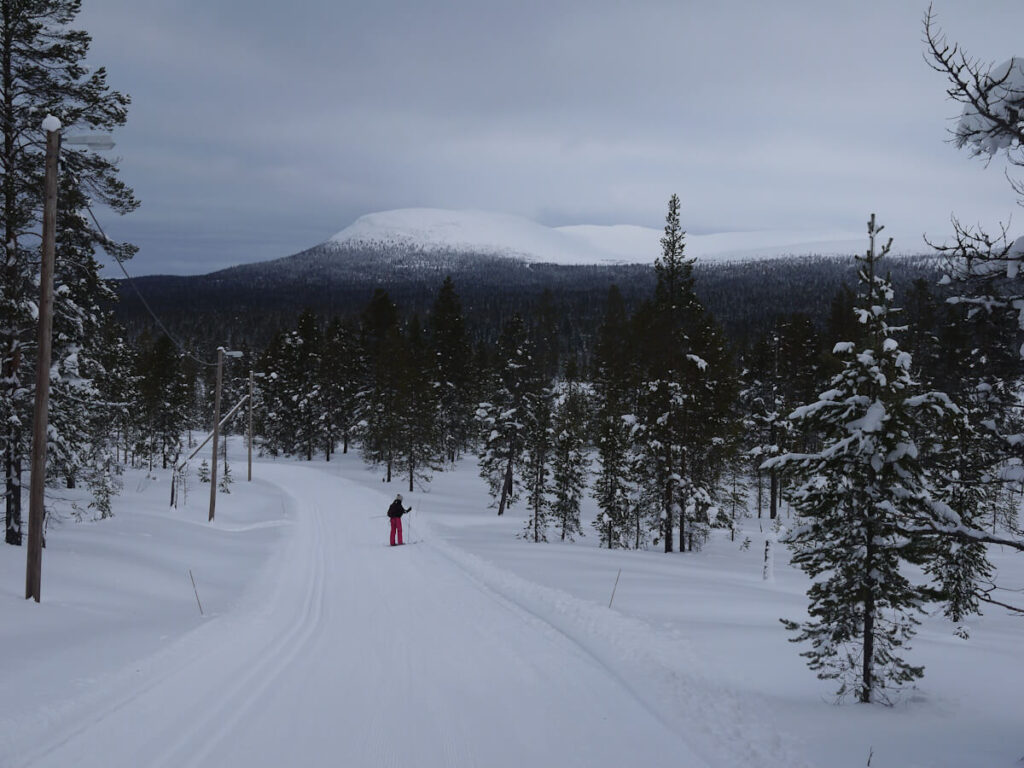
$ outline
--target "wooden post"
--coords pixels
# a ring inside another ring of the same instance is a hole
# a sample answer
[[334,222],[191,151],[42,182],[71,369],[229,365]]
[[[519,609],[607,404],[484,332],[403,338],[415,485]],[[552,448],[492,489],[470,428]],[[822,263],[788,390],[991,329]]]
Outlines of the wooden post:
[[254,375],[252,369],[250,370],[249,385],[248,422],[248,481],[252,481],[252,459],[253,437],[253,394],[254,386],[253,381]]
[[218,444],[219,436],[220,409],[224,347],[219,347],[218,352],[216,381],[214,421],[212,448],[211,476],[210,478],[211,486],[209,510],[209,521],[213,522],[215,515],[215,510],[217,487]]
[[[42,242],[38,336],[38,355],[31,455],[30,502],[25,599],[33,598],[38,604],[41,596],[41,570],[43,530],[45,521],[44,498],[46,463],[49,387],[51,360],[53,301],[53,285],[58,178],[58,160],[60,141],[60,123],[48,117],[46,122],[45,195],[42,229]],[[50,129],[51,121],[56,122],[56,128]]]

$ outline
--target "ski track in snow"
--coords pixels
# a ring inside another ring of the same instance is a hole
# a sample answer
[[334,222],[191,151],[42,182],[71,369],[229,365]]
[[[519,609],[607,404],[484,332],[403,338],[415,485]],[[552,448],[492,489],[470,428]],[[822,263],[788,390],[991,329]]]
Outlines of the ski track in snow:
[[390,500],[383,494],[310,468],[266,463],[260,472],[288,495],[289,539],[253,584],[241,604],[100,686],[97,692],[60,704],[39,721],[23,721],[4,766],[308,766],[561,766],[792,767],[804,764],[756,717],[757,702],[741,702],[736,694],[699,677],[700,660],[679,640],[607,608],[525,580],[435,538],[424,522],[416,520],[417,547],[385,548],[386,531],[374,517]]

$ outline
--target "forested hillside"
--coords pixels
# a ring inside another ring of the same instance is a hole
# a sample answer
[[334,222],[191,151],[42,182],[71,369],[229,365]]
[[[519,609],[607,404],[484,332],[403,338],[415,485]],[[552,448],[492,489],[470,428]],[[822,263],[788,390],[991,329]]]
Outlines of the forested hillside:
[[[277,261],[246,265],[201,276],[152,276],[119,283],[118,317],[134,335],[153,324],[137,293],[141,295],[175,335],[209,350],[226,341],[262,348],[279,329],[293,325],[299,313],[308,308],[323,319],[358,317],[377,288],[385,289],[403,316],[426,315],[445,277],[451,276],[461,298],[468,327],[473,338],[494,342],[505,321],[515,312],[528,314],[547,290],[557,310],[562,348],[589,355],[609,286],[617,285],[629,309],[651,293],[654,285],[653,254],[651,265],[579,266],[540,264],[488,255],[422,253],[410,248],[369,250],[332,247],[328,243]],[[857,281],[852,257],[801,257],[695,265],[696,293],[736,345],[743,346],[771,325],[779,314],[804,313],[821,327],[829,315],[832,300],[844,285],[851,288]],[[933,257],[902,257],[890,259],[894,283],[900,293],[919,277],[938,283],[939,262]]]

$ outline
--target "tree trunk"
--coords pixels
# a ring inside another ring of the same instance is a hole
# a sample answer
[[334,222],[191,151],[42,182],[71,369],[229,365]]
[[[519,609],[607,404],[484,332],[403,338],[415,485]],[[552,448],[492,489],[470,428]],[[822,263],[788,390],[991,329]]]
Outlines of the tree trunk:
[[21,546],[23,536],[22,532],[20,463],[14,455],[16,449],[18,437],[16,429],[10,432],[10,441],[5,459],[6,479],[6,527],[5,540],[7,544]]
[[506,508],[507,500],[512,490],[513,472],[513,460],[510,455],[506,471],[502,489],[502,495],[499,506],[498,515],[502,516]]
[[774,468],[769,471],[770,487],[770,519],[775,520],[778,515],[779,485],[777,473]]
[[872,542],[873,535],[872,526],[868,524],[864,571],[869,576],[864,588],[864,636],[862,674],[862,687],[859,698],[862,703],[867,703],[871,701],[873,681],[873,656],[875,612],[875,594],[873,581],[870,575],[873,565],[874,546]]
[[414,490],[414,464],[412,460],[410,460],[409,483],[409,491],[411,494]]
[[[679,508],[680,506],[679,521],[679,552],[682,553],[686,551],[684,547],[685,525],[685,509],[686,507],[683,499],[680,499]],[[692,537],[690,549],[692,550]]]

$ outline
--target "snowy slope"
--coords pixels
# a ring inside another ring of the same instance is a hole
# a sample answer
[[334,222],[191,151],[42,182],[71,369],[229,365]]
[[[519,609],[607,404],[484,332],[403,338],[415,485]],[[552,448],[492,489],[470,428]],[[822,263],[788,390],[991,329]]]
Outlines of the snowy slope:
[[[328,244],[344,246],[389,246],[416,247],[428,252],[439,251],[493,254],[521,258],[529,261],[571,265],[578,264],[650,263],[660,254],[661,230],[629,225],[608,226],[582,225],[551,228],[518,216],[478,211],[411,208],[374,213],[363,216],[328,240]],[[847,231],[761,231],[687,235],[686,251],[689,256],[712,260],[744,260],[793,255],[847,255],[860,252],[866,248],[866,236]]]
[[[592,534],[575,543],[532,544],[517,538],[527,514],[517,507],[497,519],[471,460],[405,498],[415,511],[405,521],[410,547],[389,549],[384,511],[394,490],[351,454],[324,462],[260,461],[252,485],[239,480],[218,502],[218,522],[205,523],[206,486],[195,484],[182,510],[167,510],[167,473],[132,474],[112,520],[51,527],[44,557],[43,603],[22,600],[23,551],[0,547],[0,696],[0,766],[402,766],[571,766],[860,768],[936,768],[1010,766],[1024,753],[1019,721],[1020,621],[994,609],[971,621],[971,639],[957,638],[941,615],[927,616],[909,660],[927,665],[926,678],[895,707],[831,704],[832,683],[815,680],[777,620],[801,617],[808,580],[779,554],[774,580],[761,580],[762,533],[751,519],[749,549],[719,531],[701,554],[600,550]],[[1011,553],[993,553],[1007,583],[1021,584],[1024,562]],[[207,616],[200,618],[187,569],[194,569]],[[620,568],[621,575],[612,609],[607,604]],[[588,523],[597,512],[587,500]]]

